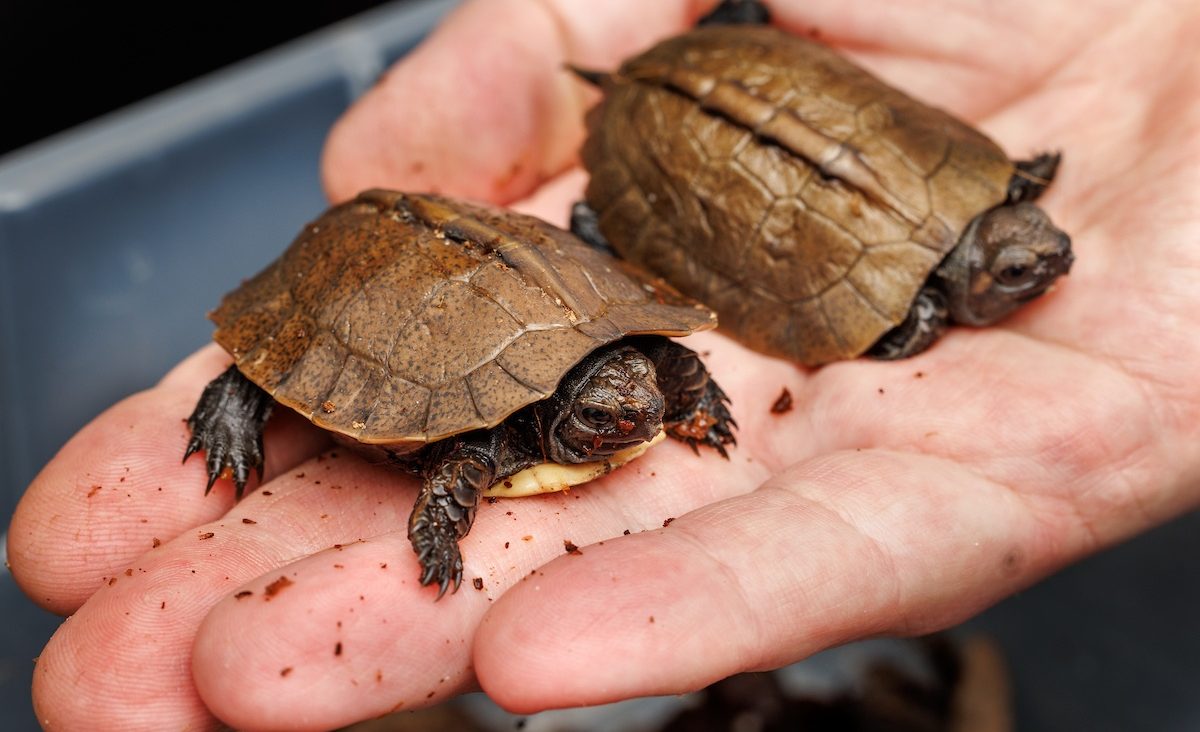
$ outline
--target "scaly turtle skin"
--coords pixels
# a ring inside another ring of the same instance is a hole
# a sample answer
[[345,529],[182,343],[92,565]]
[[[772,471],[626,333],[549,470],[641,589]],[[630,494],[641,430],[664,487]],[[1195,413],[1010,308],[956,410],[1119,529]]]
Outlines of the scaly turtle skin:
[[209,488],[224,472],[232,475],[240,497],[252,468],[262,472],[262,429],[274,402],[290,407],[352,447],[384,454],[390,462],[424,479],[409,524],[409,537],[422,565],[421,583],[460,586],[462,563],[457,541],[469,532],[482,490],[539,462],[570,464],[602,461],[661,432],[692,445],[707,444],[722,454],[734,441],[727,399],[694,352],[666,338],[715,327],[714,313],[628,264],[607,257],[567,233],[537,219],[435,196],[369,190],[311,223],[280,258],[225,297],[210,317],[218,325],[214,337],[234,358],[234,365],[207,386],[188,422],[193,434],[184,457],[205,449]]
[[608,246],[718,310],[722,327],[752,348],[812,365],[862,355],[896,359],[924,350],[940,335],[948,321],[971,325],[990,325],[1045,291],[1073,262],[1069,240],[1033,202],[1053,179],[1060,156],[1046,155],[1014,164],[993,141],[967,125],[896,90],[823,45],[756,23],[766,17],[760,3],[724,3],[702,27],[665,41],[624,63],[616,73],[579,72],[604,90],[604,102],[590,113],[582,159],[591,176],[584,205],[575,206],[572,229],[596,245]]

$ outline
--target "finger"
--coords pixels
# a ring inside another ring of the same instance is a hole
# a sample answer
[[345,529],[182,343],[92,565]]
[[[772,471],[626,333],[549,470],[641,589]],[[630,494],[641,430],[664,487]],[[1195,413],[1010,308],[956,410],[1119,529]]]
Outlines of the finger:
[[[475,629],[490,603],[512,585],[525,581],[538,566],[567,552],[567,542],[582,545],[654,527],[728,493],[730,486],[759,483],[767,473],[756,464],[722,459],[708,451],[699,459],[682,444],[666,443],[619,471],[571,492],[481,505],[472,532],[462,541],[465,580],[459,591],[434,602],[437,589],[418,586],[419,568],[403,531],[312,556],[245,586],[255,594],[238,599],[227,594],[204,621],[197,640],[193,668],[201,698],[225,721],[240,729],[271,729],[302,719],[314,729],[332,728],[399,709],[412,709],[435,703],[473,686],[470,651]],[[285,573],[292,584],[266,601],[262,588]]]
[[327,550],[260,577],[235,593],[226,593],[200,627],[191,666],[200,697],[219,718],[236,729],[329,730],[396,711],[420,708],[471,689],[474,683],[469,662],[470,640],[495,588],[493,579],[478,592],[469,579],[457,594],[448,594],[435,603],[436,589],[419,587],[419,570],[403,530]]
[[583,137],[583,113],[595,98],[592,92],[563,68],[563,61],[607,67],[657,39],[688,26],[707,2],[673,0],[647,3],[628,0],[600,3],[578,1],[476,0],[456,11],[424,44],[395,67],[347,113],[329,136],[322,164],[325,187],[333,201],[346,199],[365,188],[378,186],[434,191],[503,203],[528,195],[543,181],[570,166]]
[[[183,362],[155,387],[130,397],[106,411],[74,436],[32,482],[16,508],[9,534],[8,555],[14,577],[25,592],[42,607],[64,615],[75,610],[108,579],[158,542],[165,542],[192,527],[216,519],[233,505],[233,488],[228,480],[220,480],[211,495],[204,496],[205,470],[201,457],[180,463],[189,435],[183,420],[190,414],[206,382],[228,366],[228,357],[215,346],[208,346]],[[317,452],[327,439],[298,418],[284,414],[272,419],[264,437],[266,461],[263,474],[267,480]]]
[[663,529],[583,548],[583,556],[558,559],[501,597],[483,621],[475,640],[474,664],[482,688],[505,708],[520,713],[642,696],[687,692],[739,671],[779,667],[834,644],[873,634],[920,634],[951,625],[1052,570],[1087,546],[1086,531],[1069,517],[1034,504],[949,462],[921,455],[867,451],[836,454],[801,464],[754,493],[701,508]]
[[836,48],[888,82],[910,94],[976,122],[1033,92],[1082,46],[1113,22],[1110,9],[1095,8],[1063,19],[1063,8],[1027,0],[998,7],[969,2],[945,2],[890,4],[883,7],[868,1],[856,0],[852,2],[771,2],[774,24],[794,34],[809,37]]
[[393,472],[336,451],[305,463],[271,481],[217,520],[189,530],[123,566],[56,632],[38,659],[32,692],[40,720],[51,729],[209,729],[215,722],[193,687],[190,659],[197,628],[211,607],[257,577],[336,544],[346,544],[404,527],[413,494],[412,483]]
[[569,228],[569,213],[574,202],[581,200],[588,176],[581,168],[575,167],[549,180],[530,195],[510,205],[513,210],[538,217],[562,228]]

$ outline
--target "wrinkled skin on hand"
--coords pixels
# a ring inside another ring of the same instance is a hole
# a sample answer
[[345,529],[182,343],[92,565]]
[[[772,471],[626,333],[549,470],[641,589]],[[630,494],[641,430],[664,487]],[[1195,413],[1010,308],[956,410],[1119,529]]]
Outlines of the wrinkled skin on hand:
[[[1064,565],[1187,511],[1200,501],[1200,246],[1200,59],[1192,49],[1200,27],[1200,8],[1182,3],[1099,4],[930,0],[887,4],[838,1],[773,3],[778,23],[797,33],[813,30],[895,85],[980,125],[1016,157],[1061,146],[1065,164],[1042,204],[1075,242],[1077,263],[1056,291],[986,331],[955,328],[929,352],[902,362],[854,361],[808,371],[757,356],[716,334],[689,338],[729,394],[741,431],[731,462],[666,443],[633,465],[572,493],[482,507],[466,547],[465,591],[439,604],[419,585],[404,530],[414,482],[345,453],[321,456],[326,438],[286,414],[266,430],[266,482],[238,505],[226,480],[205,498],[202,461],[178,464],[187,436],[181,418],[228,360],[211,345],[183,363],[154,388],[121,402],[83,429],[39,475],[13,518],[9,550],[14,576],[40,605],[73,616],[52,639],[37,663],[34,694],[39,717],[55,728],[212,729],[218,717],[241,729],[323,729],[439,701],[478,685],[516,712],[690,690],[737,671],[779,666],[839,642],[877,633],[923,633],[958,622]],[[458,10],[429,41],[374,88],[332,131],[324,161],[326,187],[335,201],[377,184],[506,202],[563,223],[584,182],[574,159],[592,92],[561,70],[563,60],[599,69],[691,23],[711,3],[476,0]],[[796,404],[785,416],[769,412],[784,385]],[[129,476],[120,491],[87,492]],[[581,555],[564,555],[564,538],[581,547]]]

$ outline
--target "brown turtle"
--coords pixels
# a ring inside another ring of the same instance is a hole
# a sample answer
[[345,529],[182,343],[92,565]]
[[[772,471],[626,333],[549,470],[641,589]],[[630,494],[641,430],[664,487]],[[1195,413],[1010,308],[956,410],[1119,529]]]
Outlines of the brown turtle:
[[469,531],[481,493],[494,483],[541,463],[610,465],[632,446],[652,439],[661,431],[692,445],[707,444],[721,453],[734,441],[726,397],[694,352],[666,338],[715,327],[715,314],[630,265],[606,256],[569,234],[535,218],[438,197],[376,190],[333,208],[307,227],[280,259],[227,295],[210,317],[216,323],[215,340],[233,356],[234,364],[206,387],[188,423],[193,433],[184,457],[205,449],[209,490],[220,474],[231,473],[240,497],[252,467],[262,474],[262,428],[274,402],[290,407],[350,445],[374,451],[424,480],[409,522],[409,537],[422,565],[421,584],[459,585],[463,568],[457,541]]
[[605,244],[718,310],[722,327],[753,348],[811,365],[868,354],[881,358],[902,358],[927,348],[951,321],[971,325],[990,325],[1045,291],[1072,263],[1070,241],[1033,202],[1053,179],[1059,160],[1057,153],[1014,164],[991,139],[948,114],[910,98],[819,43],[758,24],[767,16],[759,2],[726,2],[710,20],[723,20],[662,42],[624,63],[616,73],[579,72],[602,88],[605,100],[590,113],[582,159],[591,176],[585,200],[573,210],[573,230],[595,244]]

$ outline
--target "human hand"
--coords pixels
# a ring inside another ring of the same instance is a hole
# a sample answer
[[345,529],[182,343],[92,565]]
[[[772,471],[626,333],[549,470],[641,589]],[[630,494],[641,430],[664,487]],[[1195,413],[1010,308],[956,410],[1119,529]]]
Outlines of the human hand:
[[[1199,67],[1186,45],[1200,28],[1200,12],[1164,3],[1117,11],[1028,5],[1024,11],[947,2],[906,7],[835,3],[775,7],[778,23],[798,33],[813,27],[894,84],[981,125],[1015,155],[1062,146],[1065,165],[1043,201],[1052,218],[1074,238],[1078,261],[1059,289],[996,328],[952,331],[925,355],[895,363],[856,361],[805,372],[709,334],[689,338],[731,397],[742,430],[730,463],[667,443],[614,475],[565,495],[484,506],[464,547],[467,577],[485,580],[435,604],[421,587],[403,529],[416,487],[411,480],[326,447],[323,437],[287,415],[267,428],[267,483],[237,506],[226,483],[204,499],[202,465],[177,463],[187,437],[180,420],[227,360],[211,345],[176,369],[158,387],[122,402],[81,431],[31,485],[9,531],[12,572],[39,604],[76,615],[56,634],[39,661],[34,685],[39,717],[59,726],[211,727],[214,713],[239,728],[328,728],[388,711],[432,703],[479,683],[498,701],[518,711],[688,690],[739,670],[782,665],[832,644],[869,634],[923,632],[952,624],[1072,560],[1150,527],[1197,504],[1200,392],[1189,367],[1196,359],[1200,144]],[[326,153],[326,181],[336,200],[376,184],[510,202],[561,223],[584,181],[573,166],[589,92],[560,70],[563,59],[600,69],[689,24],[703,10],[679,3],[487,1],[470,3],[358,105],[333,134]],[[777,417],[768,408],[784,385],[795,397],[794,411]],[[266,588],[283,575],[293,581],[266,600]],[[564,538],[582,547],[582,555],[561,556]]]

